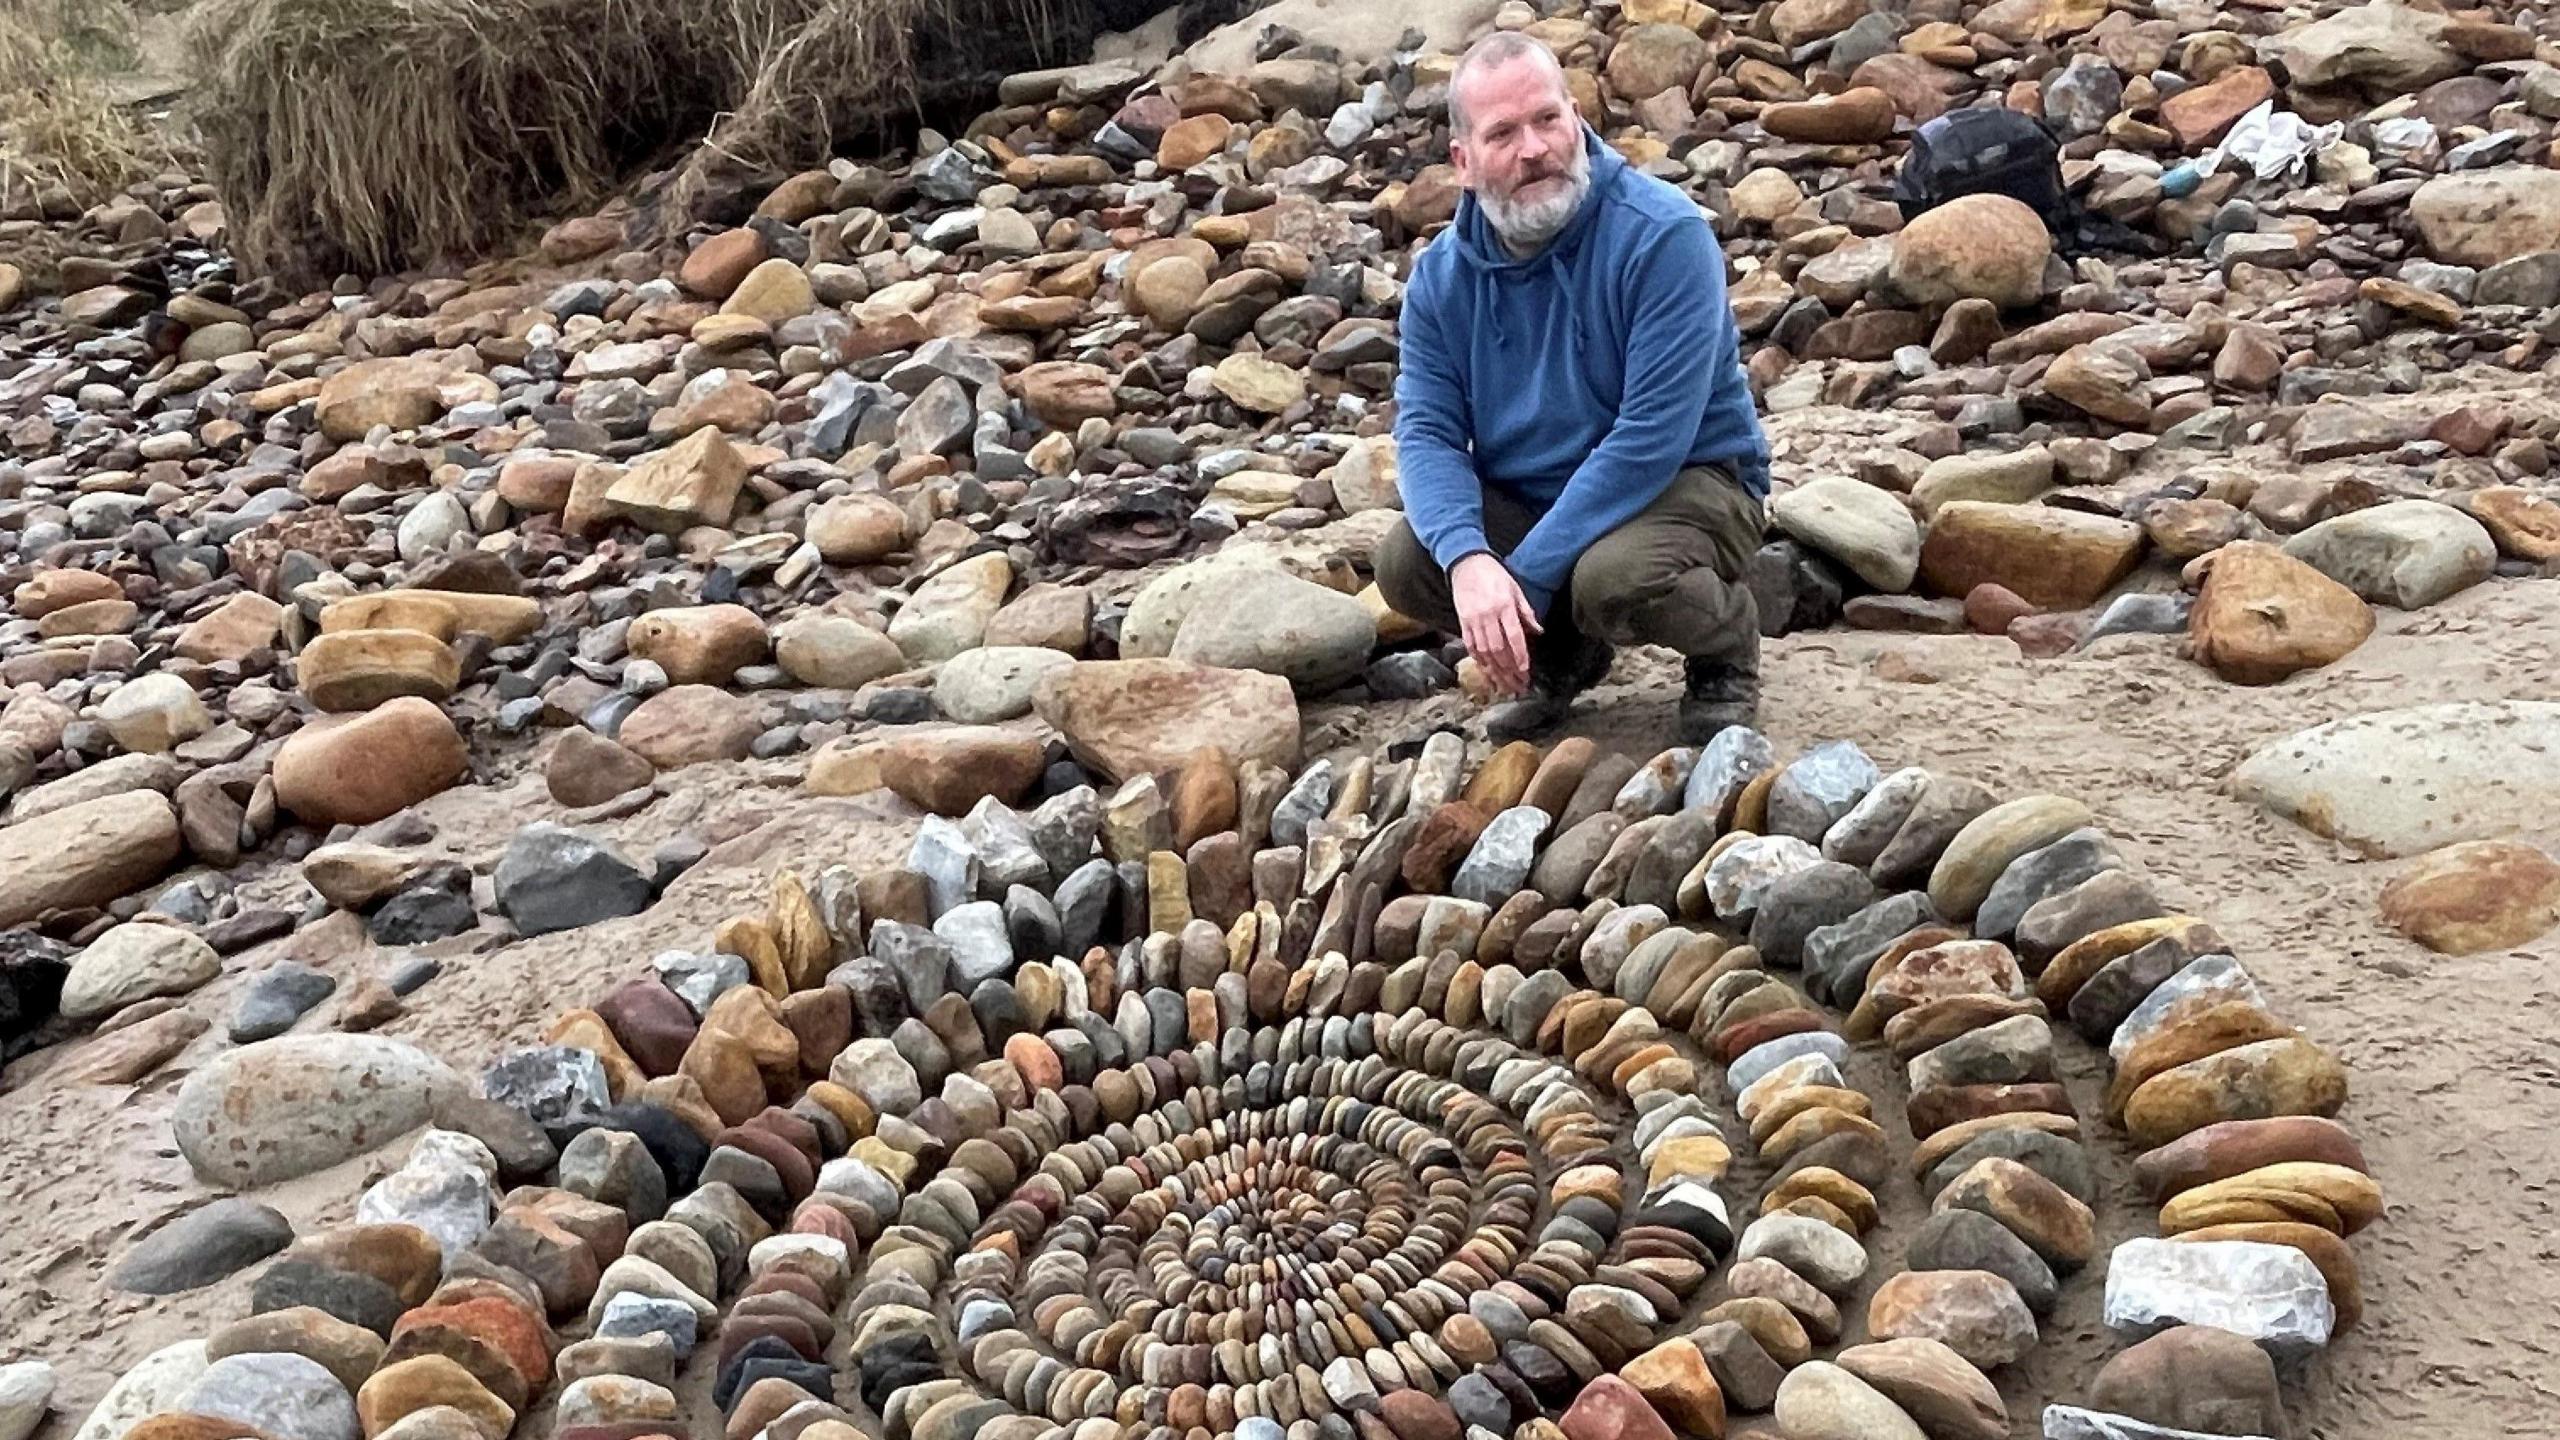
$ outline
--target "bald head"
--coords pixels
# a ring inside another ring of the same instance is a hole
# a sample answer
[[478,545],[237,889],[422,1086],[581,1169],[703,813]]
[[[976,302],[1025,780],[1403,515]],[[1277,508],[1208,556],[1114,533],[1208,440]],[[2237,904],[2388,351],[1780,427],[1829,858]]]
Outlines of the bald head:
[[1547,46],[1522,31],[1496,31],[1473,44],[1461,58],[1452,74],[1448,89],[1448,106],[1453,135],[1466,140],[1479,107],[1478,92],[1512,79],[1534,84],[1530,76],[1541,77],[1557,99],[1569,102],[1563,70]]

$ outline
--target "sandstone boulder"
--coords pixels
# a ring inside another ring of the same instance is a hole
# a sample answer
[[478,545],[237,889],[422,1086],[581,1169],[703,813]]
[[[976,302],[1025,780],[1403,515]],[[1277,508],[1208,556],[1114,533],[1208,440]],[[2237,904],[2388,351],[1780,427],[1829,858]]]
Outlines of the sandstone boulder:
[[2379,910],[2385,922],[2433,950],[2454,955],[2513,948],[2530,942],[2560,922],[2560,864],[2540,848],[2511,839],[2462,842],[2427,855],[2383,887]]
[[2241,684],[2271,684],[2299,671],[2335,663],[2363,643],[2376,626],[2372,611],[2355,592],[2271,544],[2235,542],[2215,552],[2210,572],[2189,620],[2190,644],[2196,659],[2224,678]]
[[736,603],[656,609],[635,618],[628,629],[627,647],[632,657],[659,664],[674,685],[726,685],[741,668],[765,661],[770,647],[764,624],[754,611]]
[[1046,676],[1034,696],[1035,712],[1062,735],[1077,758],[1115,782],[1177,768],[1196,750],[1215,745],[1241,766],[1249,761],[1294,768],[1300,752],[1299,716],[1290,685],[1278,676],[1167,660],[1082,661]]
[[851,690],[907,668],[906,655],[888,635],[850,616],[808,611],[784,622],[773,630],[774,656],[785,673],[800,684]]
[[1769,503],[1770,520],[1779,530],[1842,563],[1876,590],[1891,593],[1907,590],[1917,572],[1921,533],[1908,508],[1895,495],[1863,482],[1840,476],[1820,476],[1774,496]]
[[615,738],[620,744],[663,771],[708,761],[745,759],[761,727],[752,701],[710,685],[676,685],[642,702],[626,717]]
[[468,766],[467,750],[452,721],[432,702],[413,696],[393,699],[366,713],[317,721],[291,735],[277,751],[273,773],[279,805],[314,825],[369,824],[440,792],[462,777]]
[[1987,193],[1961,197],[1922,214],[1897,234],[1887,278],[1894,290],[1914,305],[1945,305],[1964,298],[1979,298],[2007,309],[2033,304],[2042,296],[2045,263],[2051,252],[2051,238],[2040,218],[2027,205],[2007,196]]
[[1377,640],[1375,620],[1357,598],[1277,569],[1246,569],[1205,593],[1191,608],[1175,638],[1170,658],[1212,666],[1259,671],[1284,677],[1302,693],[1321,695],[1358,676]]
[[1983,583],[2001,585],[2033,603],[2051,609],[2076,609],[2092,605],[2134,569],[2145,541],[2140,527],[2127,521],[2050,507],[1955,501],[1942,507],[1931,523],[1920,554],[1920,576],[1936,594],[1961,598]]
[[2413,498],[2342,514],[2309,527],[2286,542],[2284,550],[2369,601],[2408,610],[2430,605],[2490,577],[2498,557],[2495,542],[2479,521],[2448,505]]
[[903,509],[883,495],[857,494],[826,501],[808,510],[803,535],[827,563],[835,565],[865,565],[877,563],[904,548],[908,541],[906,516]]
[[2538,166],[2516,166],[2438,175],[2419,187],[2408,206],[2430,254],[2443,263],[2484,267],[2553,249],[2555,235],[2560,235],[2560,172]]
[[168,798],[154,790],[134,790],[85,801],[0,829],[0,927],[20,925],[51,910],[101,906],[160,877],[179,856],[183,846],[177,815]]
[[652,530],[673,534],[696,525],[724,526],[729,522],[747,470],[735,444],[716,428],[699,429],[667,449],[651,453],[612,483],[603,498],[609,510]]
[[61,1014],[76,1020],[103,1016],[142,999],[187,993],[219,974],[220,958],[209,944],[188,930],[174,925],[135,922],[115,926],[93,940],[73,961],[60,998]]
[[437,703],[449,697],[460,681],[460,660],[450,645],[434,636],[410,629],[356,629],[332,631],[315,637],[296,658],[296,675],[303,693],[319,709],[333,713],[364,712],[395,698],[410,696]]

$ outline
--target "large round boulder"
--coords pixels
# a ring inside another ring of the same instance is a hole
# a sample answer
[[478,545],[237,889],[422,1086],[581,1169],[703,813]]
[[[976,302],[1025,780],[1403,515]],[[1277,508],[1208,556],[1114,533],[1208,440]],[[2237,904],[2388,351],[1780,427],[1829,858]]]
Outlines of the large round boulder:
[[288,1035],[226,1051],[189,1077],[179,1090],[171,1126],[180,1151],[202,1180],[237,1190],[299,1177],[366,1153],[428,1122],[442,1101],[469,1093],[466,1080],[441,1061],[409,1043],[371,1034]]
[[1962,196],[1927,212],[1910,222],[1896,237],[1887,281],[1908,303],[1940,306],[1971,297],[2009,309],[2033,304],[2042,296],[2046,263],[2051,254],[2051,238],[2042,220],[2026,205],[2008,196],[1988,193]]
[[1357,678],[1377,641],[1376,620],[1357,598],[1277,569],[1249,569],[1202,593],[1181,625],[1171,650],[1172,659],[1283,676],[1303,694],[1321,694]]

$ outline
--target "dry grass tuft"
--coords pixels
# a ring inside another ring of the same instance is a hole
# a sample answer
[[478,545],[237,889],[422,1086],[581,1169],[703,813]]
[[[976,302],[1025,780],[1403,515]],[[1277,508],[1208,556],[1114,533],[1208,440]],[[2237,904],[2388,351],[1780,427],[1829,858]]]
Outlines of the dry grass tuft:
[[662,210],[672,230],[723,180],[779,173],[823,159],[838,139],[912,115],[933,88],[929,67],[942,62],[984,84],[979,57],[1045,64],[1055,40],[1047,0],[207,0],[196,23],[197,52],[210,58],[195,116],[230,217],[234,248],[250,267],[309,282],[339,271],[373,273],[485,252],[535,216],[591,205],[637,171],[693,149]]
[[127,55],[132,39],[130,16],[117,5],[76,0],[0,0],[0,212],[27,206],[47,192],[65,193],[77,204],[89,205],[159,170],[169,155],[144,119],[115,102],[104,72]]

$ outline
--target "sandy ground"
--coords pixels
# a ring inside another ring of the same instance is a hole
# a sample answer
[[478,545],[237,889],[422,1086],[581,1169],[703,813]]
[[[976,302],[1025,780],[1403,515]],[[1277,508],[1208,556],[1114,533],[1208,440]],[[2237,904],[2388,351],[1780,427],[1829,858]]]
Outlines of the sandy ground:
[[[2352,1242],[2363,1267],[2367,1320],[2286,1383],[2297,1437],[2550,1435],[2550,1359],[2560,1348],[2560,1262],[2551,1237],[2560,1144],[2552,1138],[2560,935],[2513,954],[2438,958],[2380,927],[2373,902],[2400,863],[2364,863],[2223,793],[2224,778],[2250,749],[2298,728],[2359,712],[2451,698],[2552,697],[2560,633],[2560,581],[2495,582],[2421,614],[2386,614],[2379,634],[2343,665],[2266,690],[2236,690],[2176,656],[2174,638],[2123,637],[2064,660],[2026,661],[2005,640],[1820,633],[1772,645],[1765,722],[1784,753],[1825,737],[1857,738],[1886,769],[1910,763],[1978,778],[2005,793],[2054,790],[2085,800],[2171,900],[2216,922],[2287,1018],[2339,1052],[2355,1079],[2348,1112],[2390,1197],[2387,1219]],[[108,1291],[102,1277],[135,1239],[206,1197],[172,1146],[167,1120],[177,1082],[214,1053],[246,973],[289,954],[349,979],[383,963],[352,926],[334,921],[228,961],[224,976],[188,1000],[215,1028],[141,1087],[64,1087],[43,1072],[81,1047],[60,1046],[9,1067],[0,1120],[0,1360],[44,1357],[60,1372],[56,1414],[39,1436],[64,1437],[119,1372],[154,1349],[246,1312],[249,1274],[189,1295],[149,1300]],[[448,941],[445,968],[384,1031],[431,1048],[468,1072],[671,947],[704,945],[718,920],[758,904],[772,868],[894,862],[913,818],[888,799],[814,800],[789,787],[792,765],[781,762],[683,771],[667,799],[602,828],[637,854],[683,830],[716,847],[646,915],[516,944]],[[2042,1401],[2079,1397],[2113,1345],[2098,1326],[2099,1276],[2073,1279],[2037,1353],[1999,1376],[2019,1436],[2033,1435]],[[1664,743],[1677,682],[1668,656],[1634,655],[1580,708],[1570,729],[1640,756]],[[559,814],[518,757],[514,775],[427,804],[442,849],[486,867],[516,824]],[[1466,703],[1447,695],[1399,706],[1311,708],[1310,743],[1335,750],[1378,747],[1468,717]],[[303,1228],[342,1219],[398,1147],[262,1194]],[[1843,1306],[1857,1339],[1867,1291],[1895,1270],[1921,1206],[1908,1181],[1896,1181],[1869,1282]],[[2094,1110],[2102,1075],[2095,1052],[2063,1031],[2066,1074],[2085,1112]],[[2110,1195],[2129,1197],[2130,1145],[2099,1128],[2092,1147]],[[1902,1083],[1876,1051],[1857,1059],[1894,1135]],[[2152,1231],[2147,1212],[2118,1200],[2101,1210],[2102,1243]],[[293,888],[289,870],[242,871],[252,893],[280,899]],[[1730,1193],[1753,1205],[1766,1170],[1744,1166]],[[324,1027],[334,1001],[302,1023]]]

